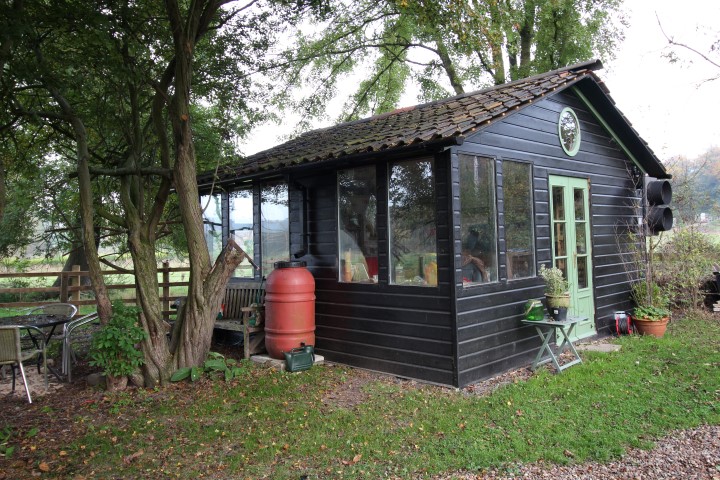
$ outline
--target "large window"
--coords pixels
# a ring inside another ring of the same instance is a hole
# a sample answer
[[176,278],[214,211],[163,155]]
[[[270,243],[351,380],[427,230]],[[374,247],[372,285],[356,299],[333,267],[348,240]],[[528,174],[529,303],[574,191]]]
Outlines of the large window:
[[201,208],[203,211],[203,223],[205,240],[207,245],[211,259],[215,259],[220,253],[222,249],[222,208],[221,193],[211,195],[204,195],[200,197]]
[[403,285],[422,285],[433,286],[437,285],[436,213],[436,208],[433,175],[433,162],[429,160],[413,160],[390,164],[389,195],[390,279],[391,283]]
[[463,285],[469,285],[497,281],[498,277],[496,212],[494,159],[462,154],[459,157],[460,202],[462,246],[461,259]]
[[533,237],[532,182],[530,164],[511,161],[503,161],[503,180],[505,233],[507,253],[507,274],[508,280],[535,276],[535,259]]
[[[254,251],[254,226],[253,203],[253,194],[251,188],[232,191],[229,196],[229,234],[242,249],[251,257],[253,257]],[[254,277],[254,273],[252,265],[245,259],[234,272],[234,276],[244,278],[250,278]]]
[[273,264],[278,261],[289,261],[289,224],[288,191],[287,184],[279,182],[264,184],[261,189],[261,203],[260,207],[261,219],[261,243],[262,265],[262,273],[265,277],[274,269]]
[[375,166],[362,167],[338,171],[338,196],[339,206],[338,213],[339,237],[338,241],[340,256],[339,281],[348,282],[378,283],[378,263],[376,217],[377,212],[376,183],[376,170]]

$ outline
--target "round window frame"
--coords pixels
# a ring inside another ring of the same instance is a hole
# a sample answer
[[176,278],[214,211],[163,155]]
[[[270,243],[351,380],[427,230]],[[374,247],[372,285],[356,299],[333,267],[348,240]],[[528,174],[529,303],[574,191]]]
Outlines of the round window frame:
[[[567,155],[572,157],[576,155],[579,151],[582,137],[579,119],[573,109],[569,107],[565,107],[560,113],[558,120],[558,136],[561,146]],[[562,118],[566,113],[571,115],[575,122],[577,134],[577,136],[573,146],[569,149],[566,145],[562,133]]]

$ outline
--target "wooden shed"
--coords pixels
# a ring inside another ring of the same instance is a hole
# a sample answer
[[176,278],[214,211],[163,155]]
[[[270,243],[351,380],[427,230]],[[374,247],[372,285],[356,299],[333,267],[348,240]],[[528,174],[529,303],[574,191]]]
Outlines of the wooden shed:
[[252,253],[262,272],[240,266],[233,281],[256,280],[269,273],[275,260],[303,259],[316,280],[316,347],[328,360],[442,384],[462,386],[519,366],[529,364],[541,345],[533,329],[521,324],[525,302],[543,297],[543,281],[536,275],[542,264],[559,266],[569,278],[573,297],[571,313],[588,318],[576,330],[578,338],[607,335],[615,311],[631,308],[629,283],[619,252],[626,231],[640,222],[643,179],[669,177],[658,159],[616,106],[595,71],[603,66],[597,61],[591,61],[491,88],[306,133],[293,140],[251,156],[243,164],[198,177],[206,209],[206,233],[211,248],[219,247],[231,237]]

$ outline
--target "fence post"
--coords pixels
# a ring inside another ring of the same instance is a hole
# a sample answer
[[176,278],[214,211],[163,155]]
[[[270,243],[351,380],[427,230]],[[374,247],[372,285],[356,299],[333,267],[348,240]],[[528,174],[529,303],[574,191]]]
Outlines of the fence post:
[[61,303],[68,303],[68,277],[67,272],[63,271],[60,274],[60,299],[59,299]]
[[[163,311],[168,312],[170,309],[170,271],[169,273],[170,264],[168,260],[164,260],[162,263],[162,270],[163,272],[162,277],[163,293],[162,297]],[[165,320],[169,320],[169,313],[163,313],[163,317]]]
[[[69,285],[71,286],[75,286],[79,287],[81,284],[81,278],[79,274],[71,274]],[[76,306],[79,306],[80,296],[80,289],[72,292],[70,294],[72,301]],[[82,266],[78,265],[72,265],[72,272],[80,272]]]

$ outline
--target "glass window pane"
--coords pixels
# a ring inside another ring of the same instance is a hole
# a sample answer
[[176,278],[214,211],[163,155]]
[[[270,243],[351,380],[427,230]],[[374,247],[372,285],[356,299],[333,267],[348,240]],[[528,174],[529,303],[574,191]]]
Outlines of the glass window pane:
[[563,275],[563,277],[567,279],[568,278],[567,273],[567,262],[565,258],[560,258],[562,259],[556,259],[555,262],[555,266],[562,271]]
[[428,286],[437,285],[437,275],[435,195],[433,177],[433,162],[429,160],[413,160],[391,164],[389,184],[389,226],[390,248],[390,281],[394,284]]
[[578,288],[587,288],[588,286],[587,256],[577,256],[577,262]]
[[585,220],[585,208],[584,193],[583,189],[574,189],[574,200],[575,220]]
[[579,149],[581,137],[580,126],[578,119],[573,110],[569,108],[564,108],[560,115],[558,128],[561,144],[566,153],[571,156],[576,155]]
[[215,259],[220,253],[222,249],[222,208],[221,193],[211,195],[202,195],[200,199],[201,207],[203,210],[203,219],[205,239],[211,259]]
[[510,161],[504,161],[503,166],[503,180],[505,215],[505,231],[507,251],[507,271],[509,279],[530,277],[535,276],[535,264],[533,236],[533,219],[531,169],[529,164]]
[[566,233],[565,235],[566,226],[564,222],[556,222],[554,226],[555,230],[555,257],[563,257],[567,255],[566,242]]
[[339,281],[344,282],[377,282],[378,270],[377,236],[376,221],[377,206],[376,171],[375,165],[338,171],[339,227],[339,238],[338,242],[340,255],[339,267]]
[[565,220],[564,205],[564,188],[557,186],[552,187],[553,213],[553,220]]
[[[251,257],[253,257],[254,249],[254,228],[253,205],[253,195],[251,189],[244,189],[231,192],[229,195],[229,234],[242,249]],[[244,260],[233,273],[234,277],[251,278],[255,275],[252,267],[248,260]]]
[[261,219],[261,238],[262,272],[263,276],[267,276],[273,269],[273,264],[278,261],[289,261],[289,224],[288,191],[287,184],[283,183],[264,184],[261,189],[261,203],[260,207]]
[[463,283],[467,285],[476,283],[497,281],[498,277],[495,183],[495,159],[460,154],[459,159],[460,201],[462,245],[461,260]]
[[583,254],[587,253],[586,225],[586,222],[577,222],[576,225],[576,253]]

